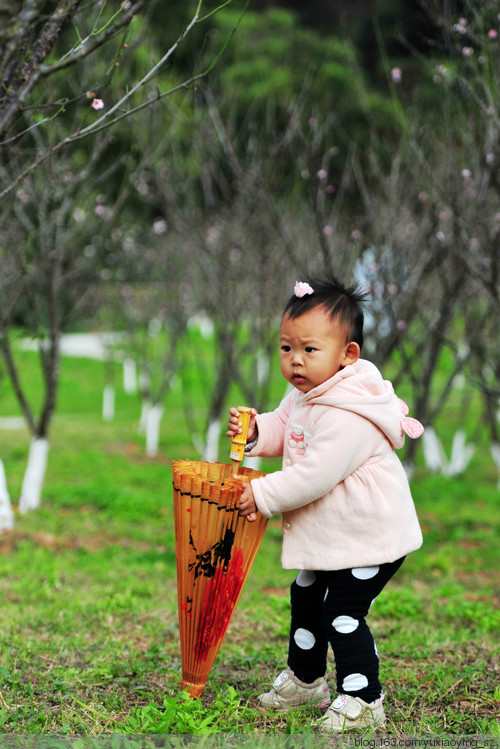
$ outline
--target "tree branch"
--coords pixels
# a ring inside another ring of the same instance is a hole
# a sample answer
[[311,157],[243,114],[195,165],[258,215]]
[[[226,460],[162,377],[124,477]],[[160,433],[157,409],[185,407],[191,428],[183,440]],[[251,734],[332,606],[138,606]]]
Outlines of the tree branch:
[[[41,66],[40,71],[42,77],[47,77],[55,73],[68,68],[88,56],[108,41],[123,29],[130,24],[131,21],[144,6],[146,0],[138,0],[133,6],[123,13],[121,19],[101,33],[99,37],[95,38],[95,33],[93,32],[78,44],[77,47],[70,51],[64,56],[63,61],[52,65]],[[86,46],[92,39],[95,39],[92,45]],[[118,16],[118,11],[114,17]]]
[[[196,13],[188,25],[173,45],[139,82],[134,85],[119,101],[97,120],[85,128],[75,131],[54,146],[43,153],[25,169],[6,187],[0,193],[0,200],[10,193],[15,186],[51,156],[66,146],[70,144],[95,134],[114,125],[122,120],[162,99],[190,86],[205,77],[213,67],[215,61],[204,71],[171,88],[167,91],[159,94],[135,107],[109,119],[114,113],[118,112],[131,97],[148,82],[153,78],[174,53],[183,40],[199,20],[198,12],[201,5],[200,1]],[[10,141],[4,141],[0,145],[7,145]],[[222,49],[216,60],[221,57]]]
[[4,135],[17,115],[41,76],[41,64],[51,52],[64,27],[74,15],[82,0],[63,0],[50,17],[37,40],[36,40],[26,61],[19,72],[15,83],[4,81],[3,91],[11,90],[4,102],[0,101],[2,105],[0,112],[0,137]]
[[8,334],[1,322],[0,339],[0,347],[11,382],[19,404],[24,414],[32,434],[35,434],[35,424],[32,412],[26,398],[19,379],[17,368],[14,361],[9,339]]

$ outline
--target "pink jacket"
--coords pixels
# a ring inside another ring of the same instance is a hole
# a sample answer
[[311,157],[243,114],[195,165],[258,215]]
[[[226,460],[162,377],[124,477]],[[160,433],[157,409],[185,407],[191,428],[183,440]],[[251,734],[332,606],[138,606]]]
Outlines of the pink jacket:
[[287,395],[276,410],[257,416],[258,440],[248,454],[269,457],[283,456],[282,470],[252,481],[251,485],[258,509],[266,518],[281,512],[283,532],[282,565],[285,569],[331,570],[376,565],[393,561],[421,546],[422,536],[404,468],[395,452],[404,442],[402,409],[391,384],[383,379],[377,368],[368,361],[359,360],[334,374],[332,378],[304,394],[296,390]]

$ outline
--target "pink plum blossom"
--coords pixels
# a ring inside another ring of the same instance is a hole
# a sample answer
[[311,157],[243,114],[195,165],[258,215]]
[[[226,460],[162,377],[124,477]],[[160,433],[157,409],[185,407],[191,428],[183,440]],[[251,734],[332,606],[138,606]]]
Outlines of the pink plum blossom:
[[74,219],[77,223],[81,223],[85,220],[86,216],[86,212],[82,209],[80,208],[76,208],[73,213],[73,217]]
[[467,31],[467,19],[463,18],[460,18],[458,23],[453,26],[453,30],[459,32],[457,33],[465,34]]
[[16,195],[22,204],[26,204],[30,202],[30,198],[28,194],[23,190],[22,191],[21,189],[17,191]]
[[96,98],[92,101],[91,107],[95,110],[99,110],[103,109],[104,105],[104,104],[103,100]]
[[498,32],[494,29],[490,29],[488,32],[488,37],[493,40],[497,39],[498,35]]
[[327,178],[327,171],[324,169],[320,169],[317,173],[317,175],[318,179],[323,180]]
[[167,230],[167,224],[165,220],[163,219],[156,219],[153,224],[153,232],[158,235],[164,234]]
[[221,233],[220,227],[216,226],[213,226],[208,229],[206,241],[210,247],[214,247],[216,245]]
[[402,82],[402,72],[400,68],[399,67],[395,67],[391,69],[391,77],[393,82],[397,84],[398,84]]

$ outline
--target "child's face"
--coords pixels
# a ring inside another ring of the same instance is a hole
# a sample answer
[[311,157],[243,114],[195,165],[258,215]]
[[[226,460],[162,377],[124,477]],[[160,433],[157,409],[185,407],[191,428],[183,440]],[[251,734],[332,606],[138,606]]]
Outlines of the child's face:
[[358,344],[345,341],[345,333],[341,325],[332,320],[324,307],[318,306],[298,317],[293,319],[286,315],[282,320],[280,332],[280,363],[282,373],[286,380],[302,392],[306,393],[338,372],[340,368],[353,363],[359,358],[360,350]]

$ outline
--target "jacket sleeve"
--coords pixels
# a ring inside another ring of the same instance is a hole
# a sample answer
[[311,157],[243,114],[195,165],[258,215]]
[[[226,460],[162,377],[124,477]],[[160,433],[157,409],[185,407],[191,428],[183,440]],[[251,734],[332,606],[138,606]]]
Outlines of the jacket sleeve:
[[357,414],[339,409],[333,409],[320,417],[308,445],[306,454],[292,465],[286,466],[281,470],[252,481],[251,485],[257,507],[266,518],[278,513],[289,511],[308,504],[327,494],[338,484],[381,451],[381,443],[385,443],[383,450],[389,449],[389,444],[382,434],[372,422]]
[[296,397],[296,391],[291,391],[283,400],[278,407],[272,412],[257,415],[256,421],[258,436],[253,448],[246,455],[250,456],[275,457],[282,456],[284,440],[288,418],[293,402]]

